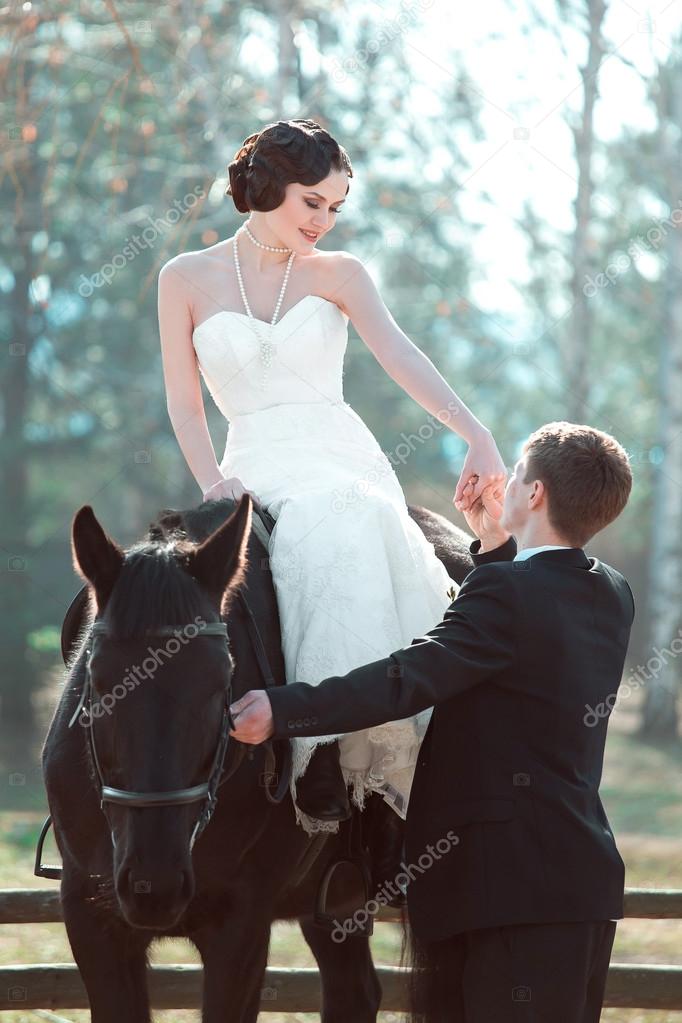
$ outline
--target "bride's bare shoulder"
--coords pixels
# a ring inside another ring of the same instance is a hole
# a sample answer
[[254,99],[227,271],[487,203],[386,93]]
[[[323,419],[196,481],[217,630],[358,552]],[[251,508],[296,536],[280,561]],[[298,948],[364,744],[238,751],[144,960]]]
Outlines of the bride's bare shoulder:
[[198,293],[203,293],[208,283],[223,271],[228,245],[231,239],[227,239],[201,250],[187,251],[176,255],[163,264],[159,273],[159,288],[161,296],[171,294],[175,300],[183,298],[192,310]]
[[362,264],[361,260],[352,254],[343,250],[336,250],[327,252],[318,252],[315,257],[317,264],[319,293],[331,299],[342,307],[339,297],[340,290],[349,277],[353,275]]
[[344,250],[323,251],[319,250],[313,258],[319,263],[320,270],[332,274],[337,273],[344,268],[361,262],[356,256]]
[[168,260],[161,268],[161,273],[168,274],[175,272],[180,275],[184,272],[192,274],[200,272],[216,262],[224,260],[230,243],[233,239],[229,238],[203,249],[180,253]]

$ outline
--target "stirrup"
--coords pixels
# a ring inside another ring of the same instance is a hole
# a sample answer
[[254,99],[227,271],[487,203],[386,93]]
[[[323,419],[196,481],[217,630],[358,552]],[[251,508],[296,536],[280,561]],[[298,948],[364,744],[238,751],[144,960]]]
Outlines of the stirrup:
[[361,827],[361,812],[354,806],[346,834],[346,847],[344,854],[333,860],[328,864],[320,882],[316,896],[313,918],[314,924],[332,933],[338,929],[345,930],[343,922],[354,917],[354,912],[340,920],[327,913],[327,899],[330,883],[337,868],[341,866],[350,866],[359,872],[365,899],[359,908],[365,912],[365,920],[353,923],[353,928],[346,933],[351,937],[370,937],[373,933],[374,917],[366,908],[371,896],[371,874],[368,864],[368,855],[362,846]]

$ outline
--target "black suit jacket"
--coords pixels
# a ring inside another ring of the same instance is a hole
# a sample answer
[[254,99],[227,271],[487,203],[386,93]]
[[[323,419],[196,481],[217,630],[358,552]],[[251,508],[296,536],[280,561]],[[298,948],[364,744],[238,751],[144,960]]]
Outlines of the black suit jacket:
[[421,749],[408,806],[405,836],[408,908],[412,929],[425,940],[436,940],[471,929],[529,922],[609,920],[623,917],[624,867],[598,793],[609,712],[605,698],[618,692],[635,608],[630,587],[620,573],[577,548],[541,552],[515,563],[516,544],[513,537],[499,549],[480,556],[478,540],[470,547],[476,566],[467,576],[440,624],[406,648],[316,685],[294,683],[268,691],[274,715],[275,737],[327,735],[350,732],[401,719],[435,706]]

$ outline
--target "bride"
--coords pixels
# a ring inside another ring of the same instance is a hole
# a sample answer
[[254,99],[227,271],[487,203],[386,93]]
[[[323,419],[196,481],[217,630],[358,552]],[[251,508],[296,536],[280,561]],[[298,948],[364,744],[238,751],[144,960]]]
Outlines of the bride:
[[[269,547],[269,562],[279,607],[286,681],[315,683],[384,656],[432,628],[440,620],[458,589],[409,512],[391,463],[368,428],[343,396],[342,379],[349,320],[385,371],[433,417],[465,439],[469,446],[453,500],[459,508],[469,507],[489,483],[501,489],[507,473],[492,436],[452,390],[425,354],[408,339],[387,310],[361,260],[344,251],[319,251],[316,244],[332,230],[343,209],[353,172],[347,152],[315,121],[301,119],[276,122],[247,137],[228,168],[230,193],[238,211],[250,215],[234,236],[199,251],[179,254],[161,269],[158,290],[159,325],[168,412],[183,455],[206,500],[253,494],[276,520]],[[368,792],[377,792],[404,819],[417,755],[432,710],[413,717],[349,735],[293,739],[292,794],[298,823],[308,832],[335,831],[351,810],[347,793],[361,809]],[[207,428],[199,374],[229,425],[223,458],[218,464]],[[469,479],[477,484],[463,496]]]

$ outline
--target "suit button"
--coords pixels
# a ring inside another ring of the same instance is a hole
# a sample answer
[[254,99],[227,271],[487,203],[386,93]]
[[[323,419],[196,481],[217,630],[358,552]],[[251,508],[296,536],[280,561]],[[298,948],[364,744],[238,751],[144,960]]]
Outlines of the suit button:
[[317,717],[313,717],[312,719],[311,717],[311,724],[315,725],[318,724],[318,719]]
[[287,723],[289,728],[292,729],[295,727],[294,721],[293,720],[289,720]]
[[298,728],[302,727],[303,723],[301,719],[297,719],[295,723]]
[[310,726],[311,723],[309,718],[305,718],[303,721],[303,725],[306,727]]

